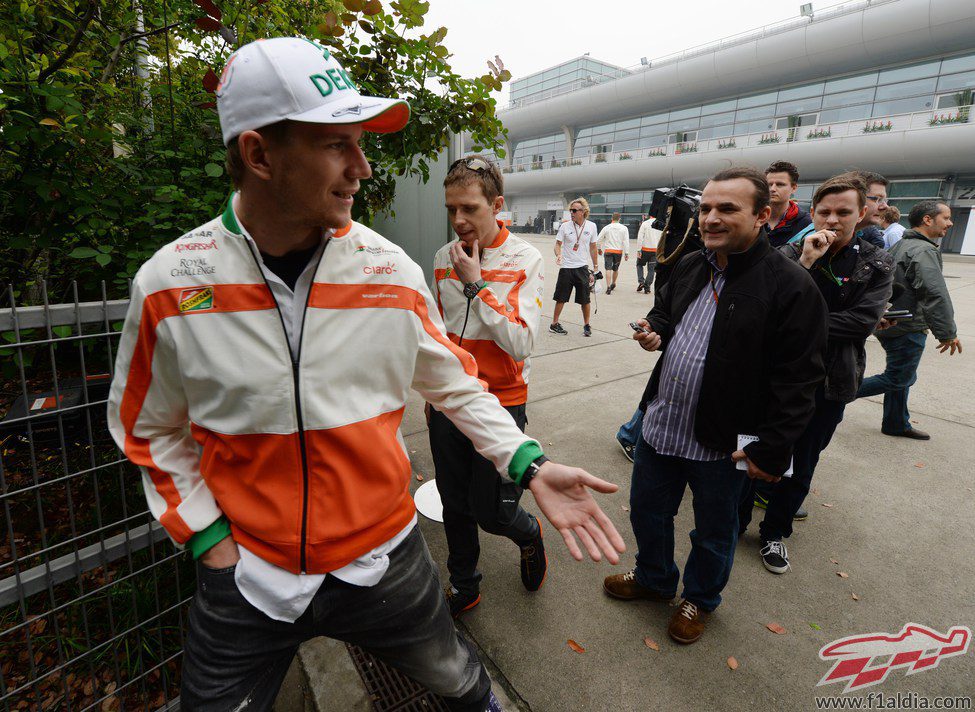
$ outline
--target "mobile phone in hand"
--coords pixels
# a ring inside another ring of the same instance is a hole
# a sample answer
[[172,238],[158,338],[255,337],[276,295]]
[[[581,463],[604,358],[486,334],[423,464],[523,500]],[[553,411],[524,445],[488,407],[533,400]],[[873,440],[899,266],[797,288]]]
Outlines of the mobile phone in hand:
[[630,322],[629,325],[635,332],[640,333],[651,333],[649,330],[641,326],[635,322]]

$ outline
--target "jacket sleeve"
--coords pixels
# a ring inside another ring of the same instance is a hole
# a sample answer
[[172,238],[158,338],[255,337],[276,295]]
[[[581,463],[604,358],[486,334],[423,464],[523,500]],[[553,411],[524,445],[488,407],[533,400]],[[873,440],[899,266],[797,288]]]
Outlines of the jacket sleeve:
[[621,225],[621,236],[623,253],[628,256],[630,252],[630,244],[629,231],[626,227]]
[[873,270],[871,280],[862,298],[848,309],[830,313],[828,317],[828,338],[862,342],[873,332],[882,317],[891,295],[894,275],[891,269],[886,272]]
[[538,442],[528,437],[519,429],[510,415],[477,378],[477,367],[473,357],[446,337],[442,320],[421,275],[417,275],[413,287],[416,292],[414,311],[416,317],[418,348],[411,385],[426,401],[449,418],[462,433],[470,439],[478,453],[492,462],[499,473],[518,483],[530,463],[543,453]]
[[780,286],[787,280],[791,287],[779,290],[779,305],[774,314],[775,323],[771,333],[767,398],[764,421],[757,429],[758,440],[745,447],[746,454],[762,470],[773,476],[780,476],[788,469],[794,444],[804,430],[813,414],[816,390],[825,378],[824,354],[827,336],[827,312],[825,302],[811,278],[800,273],[796,275],[780,275]]
[[598,249],[602,249],[604,241],[606,237],[610,225],[606,225],[599,231],[596,238],[595,243]]
[[538,333],[541,314],[541,299],[543,276],[543,259],[535,249],[525,253],[517,282],[509,292],[507,302],[502,304],[490,286],[485,286],[472,302],[472,308],[476,310],[477,315],[488,328],[497,344],[516,361],[522,361],[530,356]]
[[177,544],[186,544],[193,534],[205,529],[221,517],[221,511],[201,475],[199,448],[190,432],[187,401],[179,371],[177,351],[166,327],[165,319],[152,296],[145,293],[138,274],[133,283],[131,300],[121,336],[108,403],[108,425],[113,438],[131,462],[140,468],[150,511]]
[[646,241],[648,228],[648,221],[644,221],[641,225],[638,231],[636,247],[636,251],[638,252],[646,245]]
[[924,322],[939,341],[951,340],[957,337],[957,329],[954,319],[953,306],[938,256],[932,248],[918,251],[910,265],[910,270],[907,274],[908,281],[914,289],[917,305]]

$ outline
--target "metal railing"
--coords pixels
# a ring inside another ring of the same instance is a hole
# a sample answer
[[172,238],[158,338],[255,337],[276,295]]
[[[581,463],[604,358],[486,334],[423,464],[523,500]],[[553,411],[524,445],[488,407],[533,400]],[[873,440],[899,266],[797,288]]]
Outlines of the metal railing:
[[641,160],[650,160],[663,157],[716,152],[769,145],[781,145],[800,142],[805,143],[813,141],[819,142],[846,137],[906,131],[972,123],[972,107],[957,108],[880,117],[773,130],[739,136],[734,136],[673,143],[661,146],[596,153],[565,159],[549,160],[539,162],[525,161],[502,169],[504,173],[524,172],[589,165],[614,164],[620,161]]
[[0,539],[0,710],[156,710],[170,707],[178,697],[178,673],[186,609],[196,581],[191,565],[147,511],[139,472],[125,460],[106,430],[105,405],[127,300],[108,301],[104,284],[101,301],[80,303],[76,285],[71,285],[71,303],[50,305],[46,288],[40,289],[39,306],[18,306],[13,288],[9,289],[0,316],[0,494],[3,521]]
[[646,64],[635,64],[606,75],[594,76],[590,79],[580,80],[531,95],[524,98],[511,100],[506,108],[511,109],[522,107],[585,88],[627,77],[639,72],[692,58],[700,55],[718,51],[750,41],[763,39],[817,22],[852,13],[898,0],[855,0],[826,7],[808,16],[794,17],[680,51],[649,60]]

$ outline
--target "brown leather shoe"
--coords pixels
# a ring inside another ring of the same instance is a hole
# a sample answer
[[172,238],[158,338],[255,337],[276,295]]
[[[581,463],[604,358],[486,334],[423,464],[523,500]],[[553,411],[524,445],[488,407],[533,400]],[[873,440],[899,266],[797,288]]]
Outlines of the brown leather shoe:
[[623,600],[635,600],[642,599],[655,601],[668,602],[674,598],[675,594],[663,594],[639,584],[635,578],[635,569],[625,573],[609,576],[604,579],[604,591],[612,597]]
[[674,613],[668,626],[668,633],[672,639],[679,643],[688,644],[696,642],[703,633],[708,613],[701,610],[694,604],[686,600],[682,600]]

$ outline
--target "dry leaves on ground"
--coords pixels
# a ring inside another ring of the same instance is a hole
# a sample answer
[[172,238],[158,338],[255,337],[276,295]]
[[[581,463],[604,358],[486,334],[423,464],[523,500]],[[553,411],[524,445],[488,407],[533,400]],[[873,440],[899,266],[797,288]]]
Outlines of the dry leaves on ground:
[[857,601],[859,601],[860,600],[858,595],[855,593],[851,593],[852,600]]
[[832,508],[834,504],[830,503],[824,503],[826,502],[822,503],[822,506],[828,508]]
[[659,651],[659,644],[649,637],[644,637],[644,644],[649,648],[655,651]]
[[625,505],[622,505],[621,507],[622,511],[626,512],[630,511],[629,507]]
[[735,670],[739,668],[739,664],[735,657],[732,656],[727,659],[727,664],[730,669]]
[[923,469],[925,466],[925,464],[921,462],[919,462],[914,465],[916,468]]
[[778,635],[783,635],[787,633],[786,629],[778,623],[770,623],[766,625],[767,629],[774,633]]
[[425,479],[423,475],[419,473],[417,473],[416,476],[416,480],[421,482]]
[[846,579],[850,576],[845,572],[836,572],[838,577]]
[[839,561],[835,558],[830,558],[830,562],[836,565],[840,564],[839,563]]
[[585,648],[572,639],[567,640],[567,644],[571,649],[577,653],[585,653]]

